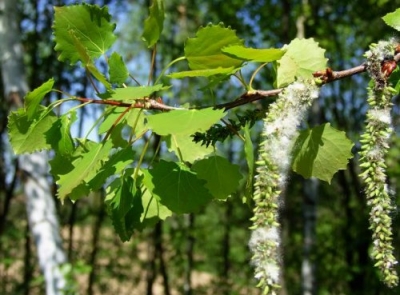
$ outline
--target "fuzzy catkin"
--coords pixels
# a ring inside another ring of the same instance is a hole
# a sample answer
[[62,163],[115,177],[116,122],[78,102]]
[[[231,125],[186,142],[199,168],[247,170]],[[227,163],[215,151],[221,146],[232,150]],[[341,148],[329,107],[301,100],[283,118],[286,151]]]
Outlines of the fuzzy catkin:
[[263,139],[259,147],[259,158],[257,162],[257,174],[255,180],[255,186],[254,199],[255,203],[251,237],[249,243],[249,247],[253,254],[251,262],[255,269],[255,277],[259,282],[258,286],[263,290],[263,294],[275,295],[280,286],[280,246],[281,242],[280,235],[280,225],[278,219],[278,210],[281,202],[279,197],[286,184],[288,171],[291,163],[291,152],[293,144],[293,140],[297,134],[297,129],[304,117],[313,100],[318,97],[319,89],[314,83],[296,81],[283,90],[276,101],[271,105],[267,116],[264,121]]
[[360,165],[362,172],[360,176],[365,182],[365,192],[367,199],[367,204],[370,208],[370,228],[372,231],[373,247],[371,255],[375,262],[375,266],[380,270],[383,282],[390,287],[398,285],[398,276],[395,268],[397,261],[393,253],[391,221],[390,213],[395,209],[390,197],[388,187],[386,183],[386,167],[384,158],[389,148],[389,142],[392,131],[391,122],[391,98],[393,93],[387,82],[387,77],[381,71],[381,66],[383,61],[392,57],[394,52],[394,46],[392,42],[381,41],[377,44],[371,45],[370,50],[365,55],[367,58],[367,69],[372,79],[373,85],[368,90],[368,103],[370,107],[367,113],[366,126],[366,130],[361,136],[361,140]]

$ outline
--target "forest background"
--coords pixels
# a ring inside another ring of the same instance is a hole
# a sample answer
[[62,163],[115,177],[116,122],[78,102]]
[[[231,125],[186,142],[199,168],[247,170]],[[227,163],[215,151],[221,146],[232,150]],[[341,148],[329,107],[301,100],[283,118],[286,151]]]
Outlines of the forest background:
[[[247,245],[252,208],[242,203],[241,192],[237,191],[225,202],[213,202],[197,214],[171,217],[149,229],[135,233],[129,242],[123,244],[113,230],[101,197],[101,192],[73,203],[67,201],[62,205],[56,200],[64,248],[68,256],[71,293],[91,294],[257,294]],[[387,289],[379,280],[369,255],[371,236],[368,226],[368,213],[356,158],[351,160],[346,171],[339,171],[329,184],[292,174],[281,214],[283,244],[284,280],[282,294],[399,294],[399,288]],[[345,69],[361,64],[364,60],[363,55],[370,43],[394,37],[394,31],[384,24],[381,17],[397,8],[395,1],[207,1],[172,1],[166,1],[166,19],[156,61],[156,71],[161,69],[170,61],[182,54],[184,41],[193,36],[198,28],[211,22],[228,24],[252,47],[280,47],[296,37],[314,38],[326,52],[330,67],[336,70]],[[35,248],[26,217],[26,208],[18,166],[10,150],[6,134],[7,117],[10,107],[5,98],[1,96],[0,125],[1,140],[0,153],[0,294],[44,294],[44,283],[38,266]],[[26,73],[30,90],[35,88],[51,77],[56,77],[57,87],[77,96],[92,97],[93,93],[83,70],[58,62],[52,39],[53,6],[72,4],[76,1],[33,1],[21,0],[17,2]],[[329,122],[356,142],[363,129],[366,109],[366,86],[369,79],[365,73],[323,86],[319,99],[313,106],[308,122],[313,125]],[[140,40],[150,1],[121,1],[84,1],[91,4],[108,5],[117,27],[118,40],[115,46],[130,66],[130,70],[139,80],[146,81],[152,55]],[[212,102],[210,94],[198,90],[207,84],[204,79],[177,81],[169,96],[162,99],[177,105],[190,101]],[[399,158],[399,138],[395,135],[387,161],[390,186],[396,191],[400,175]],[[77,134],[84,134],[101,111],[99,106],[81,107],[76,130]],[[231,101],[241,95],[240,88],[233,79],[230,84],[218,89],[214,94],[220,103]],[[245,166],[238,148],[241,142],[233,137],[219,146],[233,162]],[[257,89],[269,89],[273,87],[264,81],[271,81],[269,71],[263,71],[253,87]],[[400,245],[400,219],[394,218],[394,246]],[[398,135],[399,115],[398,98],[394,98],[394,128]],[[258,102],[235,109],[239,115],[247,109],[263,108],[266,102]],[[255,147],[259,141],[260,125],[252,129]]]

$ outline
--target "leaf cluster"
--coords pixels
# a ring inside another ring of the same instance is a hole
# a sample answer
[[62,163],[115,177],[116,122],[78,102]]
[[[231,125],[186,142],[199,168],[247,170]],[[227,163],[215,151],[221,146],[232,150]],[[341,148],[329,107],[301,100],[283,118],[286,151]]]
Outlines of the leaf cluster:
[[[172,79],[207,79],[210,90],[225,82],[231,77],[238,79],[247,93],[253,93],[252,83],[260,70],[266,69],[265,65],[271,62],[275,71],[275,85],[282,88],[298,79],[312,82],[314,71],[326,68],[325,52],[314,39],[296,39],[281,48],[249,48],[233,29],[222,24],[211,24],[199,29],[194,37],[187,39],[184,48],[184,55],[170,62],[160,73],[158,77],[153,77],[154,62],[150,67],[148,83],[143,85],[131,74],[121,55],[111,49],[117,37],[114,33],[116,26],[106,8],[88,4],[55,7],[55,18],[53,26],[55,45],[59,61],[79,65],[85,69],[97,97],[93,98],[79,97],[62,92],[64,98],[57,100],[46,106],[41,105],[43,98],[61,90],[54,89],[54,80],[50,79],[26,95],[24,106],[10,114],[8,126],[10,141],[16,154],[35,152],[41,150],[53,150],[55,156],[50,162],[52,174],[58,186],[57,196],[63,201],[66,197],[74,201],[100,189],[105,189],[108,212],[121,239],[128,241],[134,229],[141,229],[173,214],[197,212],[211,200],[224,200],[239,189],[243,177],[239,166],[220,156],[215,143],[237,135],[244,143],[249,175],[246,186],[246,196],[251,194],[254,169],[254,158],[249,128],[266,115],[260,110],[249,110],[233,119],[223,119],[227,114],[224,109],[202,106],[198,109],[190,104],[188,108],[168,106],[163,103],[162,96],[173,86]],[[297,153],[301,159],[297,161],[294,169],[306,177],[315,176],[328,181],[338,169],[342,170],[349,157],[350,144],[343,144],[337,154],[332,153],[339,146],[324,144],[331,142],[346,140],[344,135],[325,133],[318,139],[324,148],[314,149],[316,143],[304,136]],[[142,39],[155,57],[165,15],[163,0],[154,0],[150,8],[149,15],[144,24]],[[90,141],[88,137],[76,138],[72,135],[71,128],[78,118],[76,110],[91,104],[101,104],[107,106],[89,129],[101,138],[100,142]],[[240,70],[250,63],[259,63],[258,67],[247,82]],[[303,171],[316,159],[323,159],[319,165],[333,167],[327,172],[320,173],[318,169]],[[188,69],[180,72],[168,72],[177,62],[186,62]],[[60,105],[67,102],[79,103],[58,115]],[[98,60],[105,61],[106,70],[98,66]],[[337,157],[340,164],[332,165],[331,160]],[[165,151],[164,147],[173,154],[174,160]],[[149,147],[156,142],[154,149]],[[310,130],[311,134],[320,133]]]

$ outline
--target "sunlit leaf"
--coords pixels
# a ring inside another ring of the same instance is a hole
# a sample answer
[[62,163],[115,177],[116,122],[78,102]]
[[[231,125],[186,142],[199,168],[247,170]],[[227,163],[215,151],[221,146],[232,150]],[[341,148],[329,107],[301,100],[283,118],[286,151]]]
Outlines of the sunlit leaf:
[[[165,220],[167,218],[172,215],[172,211],[167,208],[167,207],[160,203],[160,201],[157,196],[153,196],[151,193],[154,189],[154,184],[150,181],[147,181],[145,187],[142,187],[142,202],[144,210],[141,217],[142,228],[154,225],[157,221],[161,220]],[[151,176],[148,174],[147,169],[142,169],[142,174],[146,174],[147,180],[151,179]]]
[[293,82],[297,78],[309,79],[313,78],[312,74],[318,70],[324,70],[327,66],[327,60],[324,56],[325,50],[319,47],[318,43],[314,41],[311,37],[310,39],[293,39],[290,44],[284,47],[286,51],[282,58],[278,60],[277,79],[277,87],[283,87]]
[[114,52],[113,52],[109,59],[108,63],[109,67],[110,83],[115,83],[119,85],[125,82],[129,75],[128,69],[127,68],[122,58],[118,53]]
[[220,109],[206,108],[208,109],[196,110],[174,110],[167,113],[158,114],[147,117],[148,127],[158,134],[160,135],[177,134],[193,134],[196,132],[203,132],[209,129],[214,124],[218,122],[225,115],[224,110]]
[[164,0],[152,0],[152,4],[149,9],[149,13],[150,13],[149,17],[145,20],[144,25],[144,31],[142,35],[142,38],[146,43],[149,48],[153,46],[159,39],[163,29],[163,24],[165,15],[164,8]]
[[[57,119],[53,112],[50,112],[45,108],[39,105],[36,112],[32,116],[31,120],[28,120],[27,112],[22,108],[10,113],[8,120],[8,132],[11,145],[15,154],[30,153],[37,151],[51,149],[52,145],[52,136],[49,132]],[[47,134],[47,137],[43,134]]]
[[212,146],[208,146],[202,145],[193,141],[193,137],[191,137],[186,134],[174,134],[168,136],[166,140],[167,144],[168,150],[175,153],[178,158],[182,155],[183,161],[192,163],[196,160],[200,159],[214,151],[214,149]]
[[93,178],[89,181],[89,185],[92,190],[96,190],[101,188],[101,186],[105,183],[108,178],[114,175],[119,175],[130,163],[131,165],[134,161],[135,152],[130,145],[128,147],[119,150],[110,156],[96,173]]
[[74,31],[70,31],[71,40],[72,40],[76,48],[76,52],[79,54],[81,62],[88,72],[90,73],[100,82],[108,89],[111,89],[111,84],[107,80],[105,76],[101,73],[93,63],[93,61],[90,55],[89,54],[88,50],[81,41],[77,38],[75,33]]
[[229,57],[220,50],[229,45],[242,45],[244,41],[237,37],[235,31],[229,28],[226,28],[221,25],[211,25],[204,27],[197,31],[196,37],[187,39],[184,50],[185,52],[185,56],[188,60],[190,69],[195,70],[225,68],[231,68],[229,67],[237,68],[242,65],[243,61],[235,58]]
[[211,69],[205,69],[199,70],[185,71],[173,73],[168,74],[167,76],[171,78],[180,79],[190,77],[208,77],[216,75],[229,75],[233,74],[238,70],[233,67],[225,68],[217,67],[219,68]]
[[243,46],[237,45],[232,45],[234,46],[229,46],[222,49],[222,52],[230,56],[247,61],[256,62],[261,62],[265,63],[274,61],[280,59],[284,55],[285,51],[281,49],[269,48],[271,49],[261,49],[247,48]]
[[46,82],[32,91],[27,94],[24,100],[27,117],[28,120],[32,120],[33,117],[45,95],[51,91],[54,84],[54,79],[51,78]]
[[112,99],[120,101],[132,101],[136,99],[148,97],[155,92],[166,88],[161,84],[156,84],[158,85],[148,86],[135,86],[123,88],[118,88],[114,89],[114,93],[111,94]]
[[400,31],[400,8],[399,8],[394,11],[394,12],[386,14],[382,19],[384,20],[386,24],[392,27],[398,31]]
[[79,40],[83,47],[87,49],[87,52],[91,59],[97,58],[103,54],[109,49],[116,39],[116,37],[113,33],[116,24],[110,22],[110,17],[107,7],[100,8],[96,5],[84,4],[79,4],[67,6],[54,7],[55,13],[55,17],[53,27],[56,45],[55,50],[60,52],[59,59],[61,61],[69,60],[72,65],[81,59],[81,55],[77,52],[76,43],[74,36]]
[[330,182],[333,176],[337,171],[346,169],[348,160],[352,158],[351,150],[353,143],[346,137],[345,133],[332,128],[329,123],[302,131],[298,137],[294,146],[292,167],[294,171],[306,178],[315,177],[324,181]]
[[106,160],[112,147],[112,141],[107,141],[102,144],[97,144],[96,147],[83,154],[81,158],[76,159],[72,164],[74,167],[72,171],[65,175],[61,175],[57,183],[59,185],[58,194],[59,198],[62,200],[77,186],[85,180],[90,180],[97,172],[102,166],[102,162]]

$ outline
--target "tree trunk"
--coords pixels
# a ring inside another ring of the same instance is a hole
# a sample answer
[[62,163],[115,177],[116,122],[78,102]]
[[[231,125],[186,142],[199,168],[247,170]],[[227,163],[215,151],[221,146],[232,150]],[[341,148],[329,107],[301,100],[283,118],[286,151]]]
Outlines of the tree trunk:
[[[26,198],[28,220],[32,236],[36,246],[40,267],[45,279],[46,285],[46,295],[62,294],[62,289],[66,287],[66,281],[60,270],[60,265],[66,262],[66,257],[62,248],[58,222],[56,214],[55,206],[48,177],[48,164],[46,154],[42,152],[19,157],[19,165],[22,176],[22,181]],[[23,62],[23,51],[21,43],[19,39],[20,34],[17,11],[17,1],[13,0],[4,0],[0,2],[0,52],[1,70],[4,88],[4,96],[11,108],[22,104],[21,99],[28,91],[27,78],[25,74]]]

